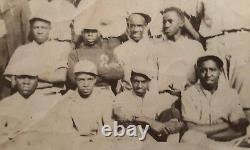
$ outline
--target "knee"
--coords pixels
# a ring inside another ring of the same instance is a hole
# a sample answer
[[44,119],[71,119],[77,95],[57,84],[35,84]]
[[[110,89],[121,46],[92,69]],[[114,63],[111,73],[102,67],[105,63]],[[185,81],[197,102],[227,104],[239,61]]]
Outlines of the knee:
[[204,133],[192,130],[187,130],[189,131],[185,132],[181,139],[181,143],[185,143],[194,144],[202,143],[203,141],[207,139],[206,133],[205,135]]

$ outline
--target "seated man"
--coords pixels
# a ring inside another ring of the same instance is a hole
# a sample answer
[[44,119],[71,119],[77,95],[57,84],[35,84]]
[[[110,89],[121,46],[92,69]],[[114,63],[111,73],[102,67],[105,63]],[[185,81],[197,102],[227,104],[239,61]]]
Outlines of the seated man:
[[[207,54],[200,57],[197,61],[198,82],[185,91],[182,95],[182,112],[183,117],[186,122],[189,129],[184,135],[182,139],[183,142],[192,143],[197,143],[207,141],[229,141],[245,134],[246,127],[248,123],[246,119],[242,108],[239,102],[239,97],[233,89],[229,88],[228,84],[221,82],[223,62],[220,58],[213,54]],[[191,138],[195,136],[197,138]]]
[[[74,70],[75,77],[77,88],[75,91],[68,91],[63,97],[59,104],[55,108],[49,117],[51,122],[50,122],[52,126],[58,126],[55,128],[56,132],[62,132],[62,128],[65,129],[65,133],[69,128],[68,132],[73,132],[80,136],[90,137],[99,133],[100,127],[104,124],[109,124],[111,120],[112,108],[112,104],[114,97],[111,93],[105,90],[101,90],[100,88],[96,88],[95,84],[97,79],[97,69],[96,65],[92,62],[87,60],[81,60],[75,65]],[[56,119],[58,120],[58,124],[52,120]]]
[[[166,141],[167,137],[172,134],[178,133],[183,126],[182,122],[180,121],[180,117],[176,111],[178,112],[178,110],[172,107],[173,103],[177,100],[177,97],[171,96],[169,93],[159,94],[157,90],[153,90],[150,85],[153,77],[150,68],[146,69],[144,65],[144,67],[133,67],[131,74],[131,78],[132,90],[130,91],[126,91],[118,95],[115,102],[114,107],[114,118],[122,124],[126,126],[131,124],[138,125],[143,125],[141,126],[149,125],[150,129],[149,134],[154,137],[158,141]],[[168,109],[173,111],[168,111],[169,114],[163,116],[168,116],[168,118],[160,119],[165,121],[160,123],[159,119],[163,112],[167,112]],[[179,142],[179,136],[171,136],[177,138],[175,142]],[[146,140],[147,138],[151,139],[147,135]]]
[[28,58],[27,61],[21,62],[12,67],[16,68],[12,75],[15,75],[15,78],[17,93],[8,97],[7,97],[0,102],[0,143],[7,141],[24,132],[34,125],[37,122],[43,118],[46,114],[58,101],[57,95],[46,95],[46,96],[42,94],[36,90],[38,83],[38,74],[35,66],[29,65],[30,61],[29,63]]

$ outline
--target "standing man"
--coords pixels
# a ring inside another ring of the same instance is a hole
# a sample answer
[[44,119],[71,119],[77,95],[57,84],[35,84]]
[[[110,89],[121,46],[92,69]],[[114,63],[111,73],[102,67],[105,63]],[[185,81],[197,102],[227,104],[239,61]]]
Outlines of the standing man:
[[[158,68],[157,67],[156,58],[155,58],[153,54],[153,50],[152,41],[151,43],[148,36],[147,38],[147,25],[151,22],[151,18],[149,15],[142,13],[132,13],[126,18],[127,26],[126,32],[128,39],[129,40],[125,42],[121,45],[116,48],[115,47],[114,53],[118,60],[118,61],[122,66],[124,70],[124,76],[123,80],[119,82],[117,90],[119,91],[123,89],[129,89],[131,88],[130,81],[131,66],[132,64],[141,63],[143,64],[148,63],[156,66],[154,69]],[[157,77],[157,75],[155,75],[155,80]]]
[[162,30],[164,37],[161,41],[157,42],[158,51],[157,53],[159,69],[159,90],[166,90],[170,88],[172,90],[176,89],[180,90],[184,90],[186,86],[188,86],[196,82],[195,64],[197,59],[204,51],[201,44],[194,40],[188,38],[182,34],[185,22],[185,17],[183,12],[179,9],[175,7],[171,7],[165,9],[162,13],[163,19]]
[[7,40],[8,46],[9,58],[11,57],[17,47],[26,43],[28,38],[29,28],[30,11],[29,6],[27,0],[4,0],[0,2],[0,18],[3,18],[7,31]]
[[221,75],[223,67],[223,61],[217,56],[209,53],[204,56],[200,57],[197,61],[198,73],[199,81],[194,85],[184,92],[182,96],[182,113],[183,117],[186,122],[189,129],[184,135],[182,139],[183,142],[201,144],[200,142],[204,142],[213,140],[218,141],[229,141],[245,134],[248,123],[246,119],[242,108],[239,101],[239,97],[235,91],[230,88],[227,84],[221,82]]
[[2,75],[8,62],[13,54],[17,47],[27,43],[28,36],[29,30],[29,24],[30,12],[28,4],[29,3],[25,0],[1,0],[0,3],[0,56],[1,54],[0,63],[0,99],[1,99],[11,94],[10,86],[6,80],[4,80]]
[[[132,124],[137,125],[141,125],[144,127],[148,124],[150,127],[149,134],[157,141],[175,140],[175,143],[179,141],[178,137],[180,137],[174,133],[178,133],[182,129],[183,125],[181,121],[180,122],[180,118],[177,108],[171,107],[178,98],[167,93],[159,94],[157,90],[152,89],[151,81],[152,79],[152,74],[150,68],[147,66],[140,66],[136,65],[136,67],[133,67],[131,74],[131,79],[132,91],[126,91],[117,96],[114,106],[114,116],[116,120],[120,121],[120,123],[126,126]],[[159,121],[160,117],[164,111],[168,112],[167,117],[164,122]],[[147,138],[151,138],[147,136]]]
[[60,91],[63,87],[66,80],[67,64],[67,59],[70,49],[70,45],[66,43],[54,41],[49,39],[49,35],[51,28],[51,22],[48,14],[44,12],[39,12],[41,13],[37,15],[30,19],[31,29],[33,40],[31,43],[21,46],[16,50],[11,59],[6,69],[4,74],[5,74],[7,78],[11,78],[11,83],[14,88],[15,82],[14,77],[12,72],[17,68],[12,67],[16,64],[21,62],[28,58],[33,61],[29,63],[34,63],[40,70],[38,77],[39,81],[37,88],[46,93],[56,93]]

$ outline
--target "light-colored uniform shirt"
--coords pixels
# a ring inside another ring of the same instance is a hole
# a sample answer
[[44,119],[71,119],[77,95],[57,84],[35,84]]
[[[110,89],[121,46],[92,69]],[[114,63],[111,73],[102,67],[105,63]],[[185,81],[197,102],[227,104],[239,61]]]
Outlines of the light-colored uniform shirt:
[[175,88],[177,88],[183,90],[186,84],[188,84],[195,83],[196,79],[195,70],[195,66],[197,59],[201,56],[204,51],[202,46],[199,42],[186,38],[188,37],[181,36],[178,40],[174,42],[166,39],[166,40],[161,41],[157,44],[157,52],[156,56],[158,57],[159,71],[159,89],[163,89],[168,87],[168,85],[173,84]]
[[142,115],[155,119],[165,110],[169,109],[172,105],[177,99],[176,97],[172,96],[169,94],[158,94],[157,92],[153,93],[148,91],[144,97],[143,98],[138,96],[132,91],[125,91],[117,96],[114,105],[114,110],[118,110],[121,112],[118,114],[122,114],[122,116],[117,116],[128,120],[132,119],[132,116]]
[[[237,1],[231,0],[223,0],[219,1],[213,0],[199,0],[197,3],[197,14],[199,14],[204,13],[204,17],[202,19],[199,32],[204,36],[210,36],[222,33],[222,30],[238,29],[243,28],[250,28],[250,25],[248,17],[250,12],[249,9],[250,4],[248,0],[241,0]],[[225,7],[225,4],[227,4],[227,7]]]
[[[7,75],[14,75],[15,73],[15,69],[16,63],[18,63],[27,59],[31,61],[29,62],[34,64],[32,65],[37,65],[37,68],[39,68],[39,73],[37,74],[51,74],[58,69],[63,68],[67,68],[67,63],[68,55],[70,51],[70,45],[67,43],[59,42],[51,40],[50,40],[40,45],[34,41],[28,44],[19,47],[15,52],[11,58],[9,63],[6,69],[4,74]],[[44,86],[48,86],[47,82],[46,85],[41,82],[39,82],[38,88],[44,88]],[[53,85],[52,84],[48,87],[52,87]]]
[[[130,121],[132,121],[133,116],[145,116],[156,120],[161,114],[164,111],[171,108],[172,105],[177,99],[178,98],[167,93],[165,94],[158,94],[158,91],[152,92],[154,91],[147,91],[146,95],[143,98],[138,96],[132,91],[125,91],[117,96],[115,100],[113,108],[114,108],[114,115],[119,118],[117,118],[118,120],[125,121],[125,123],[129,123],[130,125]],[[179,135],[177,134],[173,134],[168,137],[168,140],[174,142],[178,142],[179,140]],[[152,137],[150,136],[146,136],[146,141],[154,141]],[[172,119],[176,120],[176,117]],[[136,133],[139,135],[140,137],[140,133]]]
[[[113,125],[111,124],[112,105],[114,98],[114,97],[111,93],[106,90],[102,90],[98,88],[95,88],[93,92],[89,97],[85,99],[80,96],[78,92],[79,91],[70,91],[65,94],[62,98],[63,98],[61,103],[57,107],[51,115],[55,117],[50,117],[53,125],[53,120],[55,119],[59,122],[58,126],[53,129],[57,130],[60,129],[61,125],[66,131],[77,132],[79,136],[80,135],[84,136],[95,135],[99,133],[99,131],[103,125],[104,122],[104,124]],[[76,128],[74,129],[76,130],[72,131],[72,127]]]
[[197,82],[197,83],[182,94],[182,114],[185,121],[193,122],[193,123],[210,125],[219,123],[223,122],[221,118],[222,118],[229,121],[236,121],[241,118],[245,118],[245,116],[242,108],[239,101],[239,97],[237,93],[232,89],[228,87],[219,84],[218,89],[212,94],[202,86],[200,82]]
[[27,100],[18,93],[16,93],[4,99],[0,102],[0,136],[1,142],[9,138],[12,138],[21,133],[28,130],[39,121],[44,118],[49,111],[56,105],[59,99],[60,98],[56,95],[49,95],[45,96],[38,92],[34,92]]
[[114,55],[116,56],[118,61],[123,68],[124,70],[124,80],[130,82],[131,71],[134,64],[143,64],[143,65],[152,67],[152,75],[156,80],[157,78],[157,59],[153,51],[154,51],[152,43],[149,39],[145,37],[137,43],[131,39],[119,46],[114,49]]

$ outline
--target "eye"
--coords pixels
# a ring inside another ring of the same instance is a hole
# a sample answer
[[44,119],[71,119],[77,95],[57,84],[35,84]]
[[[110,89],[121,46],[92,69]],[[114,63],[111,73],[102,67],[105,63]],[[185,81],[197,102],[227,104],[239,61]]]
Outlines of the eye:
[[174,21],[172,19],[168,19],[167,22],[172,23]]

